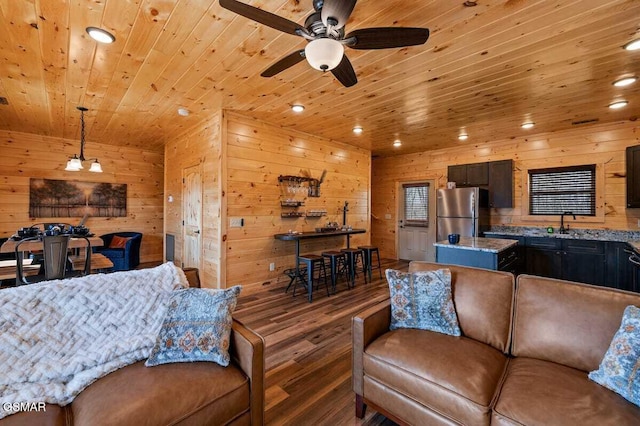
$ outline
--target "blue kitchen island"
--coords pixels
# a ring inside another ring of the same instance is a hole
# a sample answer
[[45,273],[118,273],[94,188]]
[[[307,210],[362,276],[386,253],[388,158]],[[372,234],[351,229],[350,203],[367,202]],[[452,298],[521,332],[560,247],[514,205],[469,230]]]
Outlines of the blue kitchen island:
[[511,240],[495,238],[471,237],[461,237],[458,244],[450,244],[447,240],[435,242],[436,252],[436,263],[450,264],[513,272],[517,271],[518,257],[518,253],[516,248],[518,243],[516,240]]

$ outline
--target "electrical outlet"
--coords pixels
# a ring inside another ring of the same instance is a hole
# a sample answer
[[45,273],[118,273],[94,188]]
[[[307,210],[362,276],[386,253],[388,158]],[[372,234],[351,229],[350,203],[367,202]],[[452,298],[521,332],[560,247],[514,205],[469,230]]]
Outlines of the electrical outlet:
[[637,224],[640,229],[640,219],[638,219],[638,223]]
[[275,269],[275,263],[270,263],[269,266],[269,271],[274,271]]
[[244,222],[242,218],[235,217],[231,217],[229,226],[233,228],[243,227]]
[[385,218],[386,220],[390,220],[392,216],[390,215],[392,214],[385,214]]

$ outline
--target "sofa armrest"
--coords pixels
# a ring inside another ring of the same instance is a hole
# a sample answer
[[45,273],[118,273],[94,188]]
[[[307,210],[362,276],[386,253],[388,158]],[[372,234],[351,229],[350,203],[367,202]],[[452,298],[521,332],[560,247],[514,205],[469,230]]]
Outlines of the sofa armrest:
[[250,387],[251,425],[263,425],[264,421],[264,396],[265,392],[264,385],[265,372],[264,361],[264,342],[263,338],[237,320],[234,318],[232,326],[230,353],[233,360],[250,379]]
[[360,313],[352,319],[352,353],[353,389],[356,394],[363,396],[363,382],[364,378],[363,365],[363,356],[365,348],[376,339],[383,334],[389,331],[391,312],[390,303],[388,299]]

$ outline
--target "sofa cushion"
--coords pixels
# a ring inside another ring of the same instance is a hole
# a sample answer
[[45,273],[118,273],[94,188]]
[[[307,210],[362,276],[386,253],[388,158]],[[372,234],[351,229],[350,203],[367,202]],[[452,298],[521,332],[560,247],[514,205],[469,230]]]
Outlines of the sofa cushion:
[[[384,334],[365,348],[364,359],[365,382],[363,396],[375,404],[375,390],[369,395],[367,382],[372,380],[389,389],[391,394],[399,393],[454,421],[468,425],[489,423],[491,404],[506,367],[507,358],[504,354],[490,346],[465,337],[455,337],[428,331],[412,329],[398,329]],[[381,406],[388,407],[383,401],[379,401]],[[402,413],[393,413],[402,419]]]
[[619,394],[636,405],[640,405],[640,376],[637,371],[640,358],[640,308],[630,305],[625,309],[621,324],[610,345],[600,365],[599,369],[590,373],[588,377],[595,382]]
[[534,276],[519,275],[516,293],[516,308],[514,318],[513,342],[511,351],[513,355],[545,360],[565,365],[588,372],[597,369],[619,327],[624,309],[629,305],[640,306],[640,294]]
[[162,364],[178,362],[211,361],[224,366],[228,366],[230,359],[229,352],[232,315],[242,286],[234,286],[223,290],[192,288],[175,291],[171,294],[170,302],[154,347],[145,365],[150,367]]
[[441,269],[446,266],[451,272],[452,277],[453,299],[460,328],[463,335],[490,345],[506,354],[510,343],[511,323],[514,287],[514,277],[511,273],[452,265],[445,265],[427,262],[412,261],[409,266],[409,272]]
[[174,424],[188,417],[192,420],[199,418],[204,414],[208,420],[215,419],[216,424],[226,424],[249,410],[249,380],[236,366],[223,367],[213,363],[198,362],[161,365],[153,368],[144,367],[144,362],[138,362],[116,371],[95,382],[80,393],[72,403],[74,424],[91,425],[165,425]]
[[424,271],[408,273],[387,268],[385,272],[390,290],[391,314],[390,329],[409,328],[428,330],[455,336],[461,335],[452,298],[451,283],[451,272],[447,269],[441,269],[434,271]]
[[507,374],[494,410],[493,424],[510,425],[514,424],[523,425],[565,426],[570,424],[589,425],[640,425],[640,409],[614,393],[588,379],[586,372],[552,362],[528,358],[514,358],[509,363]]

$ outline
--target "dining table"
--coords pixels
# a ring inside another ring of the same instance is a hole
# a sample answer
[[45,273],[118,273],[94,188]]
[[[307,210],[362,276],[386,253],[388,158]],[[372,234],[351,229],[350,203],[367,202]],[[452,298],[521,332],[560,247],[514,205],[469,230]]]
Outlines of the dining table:
[[[98,253],[91,253],[91,271],[109,270],[114,264],[106,257]],[[0,280],[16,278],[17,260],[8,260],[0,264]],[[30,240],[20,245],[19,249],[21,253],[42,250],[44,243],[40,240]],[[23,262],[23,272],[25,276],[37,275],[41,265],[27,263],[31,259],[21,259]],[[0,246],[0,253],[14,253],[17,245],[21,241],[9,239]],[[68,244],[68,248],[73,249],[81,249],[86,247],[87,243],[84,237],[77,238],[71,237]],[[69,260],[73,263],[73,270],[80,270],[84,268],[84,256],[69,256]],[[87,237],[92,247],[100,247],[104,245],[104,241],[99,237]]]
[[[302,232],[292,231],[285,233],[275,234],[273,238],[283,241],[295,241],[295,253],[296,259],[294,273],[292,280],[300,279],[304,284],[305,280],[300,270],[300,242],[303,240],[315,239],[320,238],[339,237],[346,236],[346,247],[350,249],[350,235],[366,233],[366,229],[337,228],[333,230],[311,231]],[[313,277],[309,276],[312,274],[307,274],[306,285],[309,296],[309,301],[311,301],[313,285],[312,286]]]

